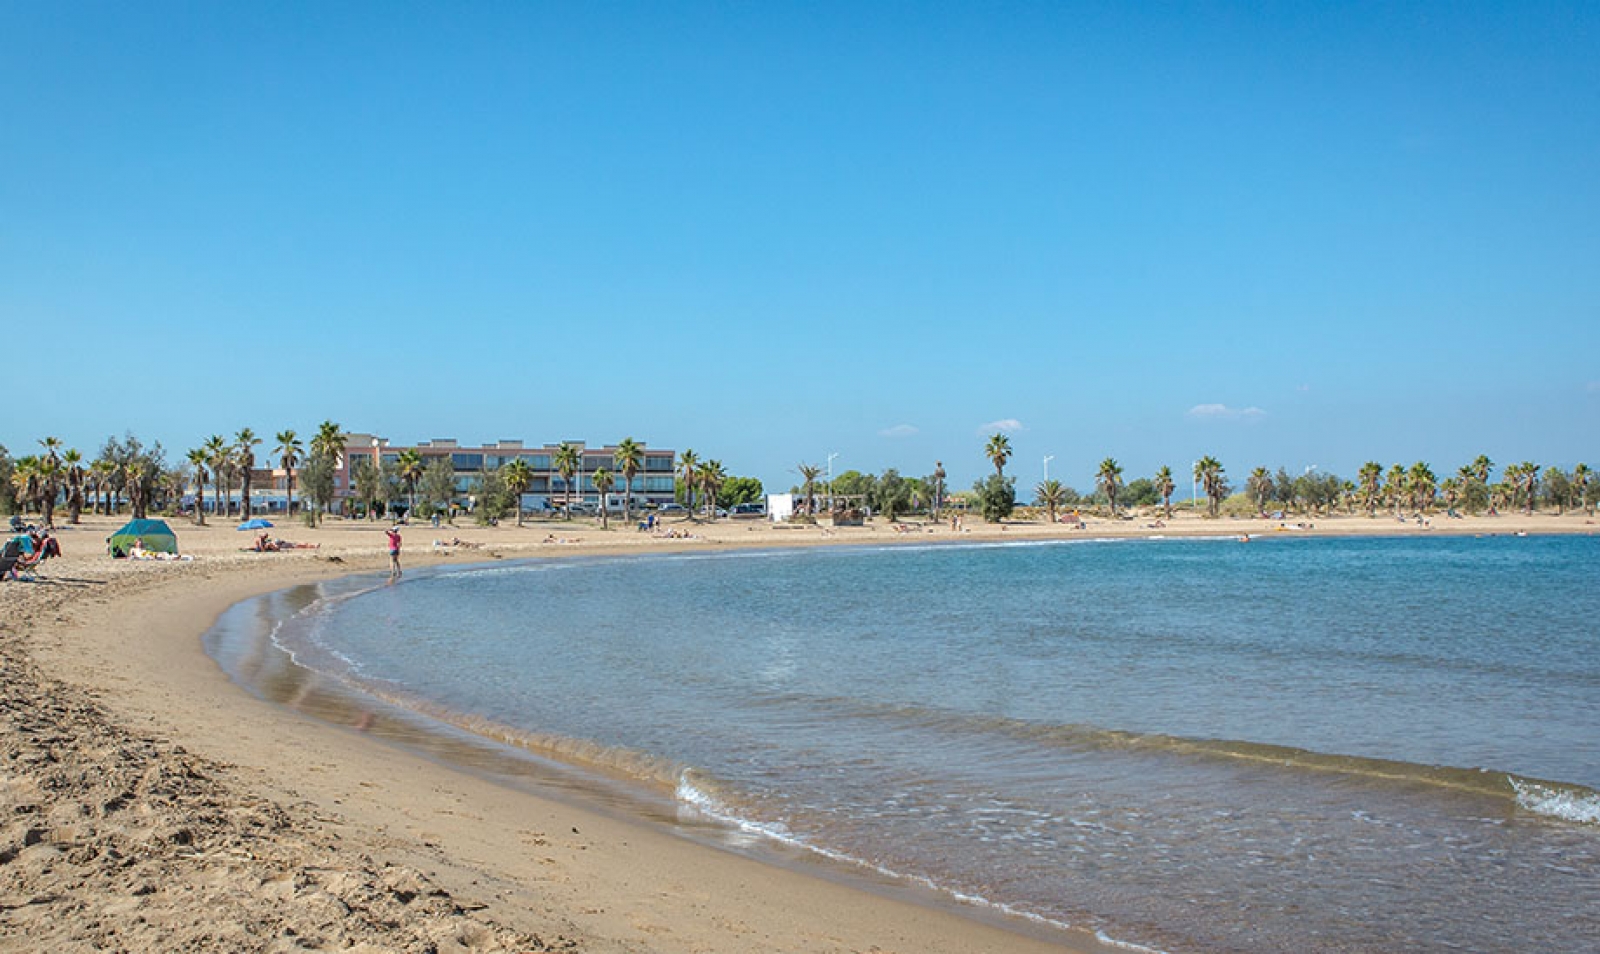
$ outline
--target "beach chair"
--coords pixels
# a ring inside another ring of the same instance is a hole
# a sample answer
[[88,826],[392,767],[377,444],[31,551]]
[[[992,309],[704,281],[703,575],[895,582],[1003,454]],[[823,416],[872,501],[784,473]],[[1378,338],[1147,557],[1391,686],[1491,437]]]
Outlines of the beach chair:
[[19,536],[9,539],[0,550],[0,580],[20,579],[20,573],[30,571],[38,564],[39,554],[32,552],[32,547],[24,548],[23,538]]

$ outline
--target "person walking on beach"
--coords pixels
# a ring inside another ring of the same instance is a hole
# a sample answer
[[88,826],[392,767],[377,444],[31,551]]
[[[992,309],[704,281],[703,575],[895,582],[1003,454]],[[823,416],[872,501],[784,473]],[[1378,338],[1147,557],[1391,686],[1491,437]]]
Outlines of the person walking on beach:
[[391,565],[391,579],[399,578],[402,574],[400,563],[401,535],[397,524],[386,531]]

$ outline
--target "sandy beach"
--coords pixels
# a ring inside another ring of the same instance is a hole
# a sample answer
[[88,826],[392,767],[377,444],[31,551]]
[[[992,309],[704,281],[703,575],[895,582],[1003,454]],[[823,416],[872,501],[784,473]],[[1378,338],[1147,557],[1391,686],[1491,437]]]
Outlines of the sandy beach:
[[[0,846],[0,950],[714,951],[1098,951],[1092,936],[1055,933],[801,863],[777,866],[677,837],[659,827],[571,801],[536,797],[254,698],[231,683],[201,649],[200,636],[225,608],[252,595],[387,565],[381,524],[331,520],[316,530],[282,520],[272,535],[317,547],[272,553],[240,552],[252,539],[226,522],[203,528],[172,519],[187,561],[112,561],[103,540],[126,519],[85,516],[81,526],[60,528],[63,558],[46,563],[33,582],[0,582],[0,677],[4,682],[4,829]],[[1021,521],[990,527],[969,516],[963,530],[915,521],[858,528],[775,527],[760,521],[672,522],[673,537],[649,535],[616,521],[608,531],[586,523],[404,528],[406,567],[500,559],[695,549],[1178,535],[1595,533],[1595,520],[1580,513],[1399,521],[1391,516],[1272,520],[1088,520],[1082,529]]]

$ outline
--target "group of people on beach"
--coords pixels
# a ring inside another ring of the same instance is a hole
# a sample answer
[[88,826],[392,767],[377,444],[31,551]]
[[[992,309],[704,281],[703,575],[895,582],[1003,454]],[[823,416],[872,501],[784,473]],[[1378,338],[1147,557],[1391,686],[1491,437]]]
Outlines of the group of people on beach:
[[291,549],[320,549],[320,543],[298,543],[283,539],[274,539],[264,530],[253,542],[250,547],[244,549],[249,552],[278,552]]
[[42,529],[32,525],[24,526],[13,516],[12,529],[18,532],[7,541],[0,550],[0,579],[22,579],[21,574],[36,567],[45,560],[62,555],[59,543],[48,528]]

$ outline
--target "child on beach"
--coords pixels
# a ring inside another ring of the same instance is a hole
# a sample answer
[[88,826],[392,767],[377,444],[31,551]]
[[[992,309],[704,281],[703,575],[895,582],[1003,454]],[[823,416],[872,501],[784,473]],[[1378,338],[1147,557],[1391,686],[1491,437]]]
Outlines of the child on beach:
[[402,574],[400,563],[401,536],[398,524],[386,531],[391,562],[391,579],[399,578]]

